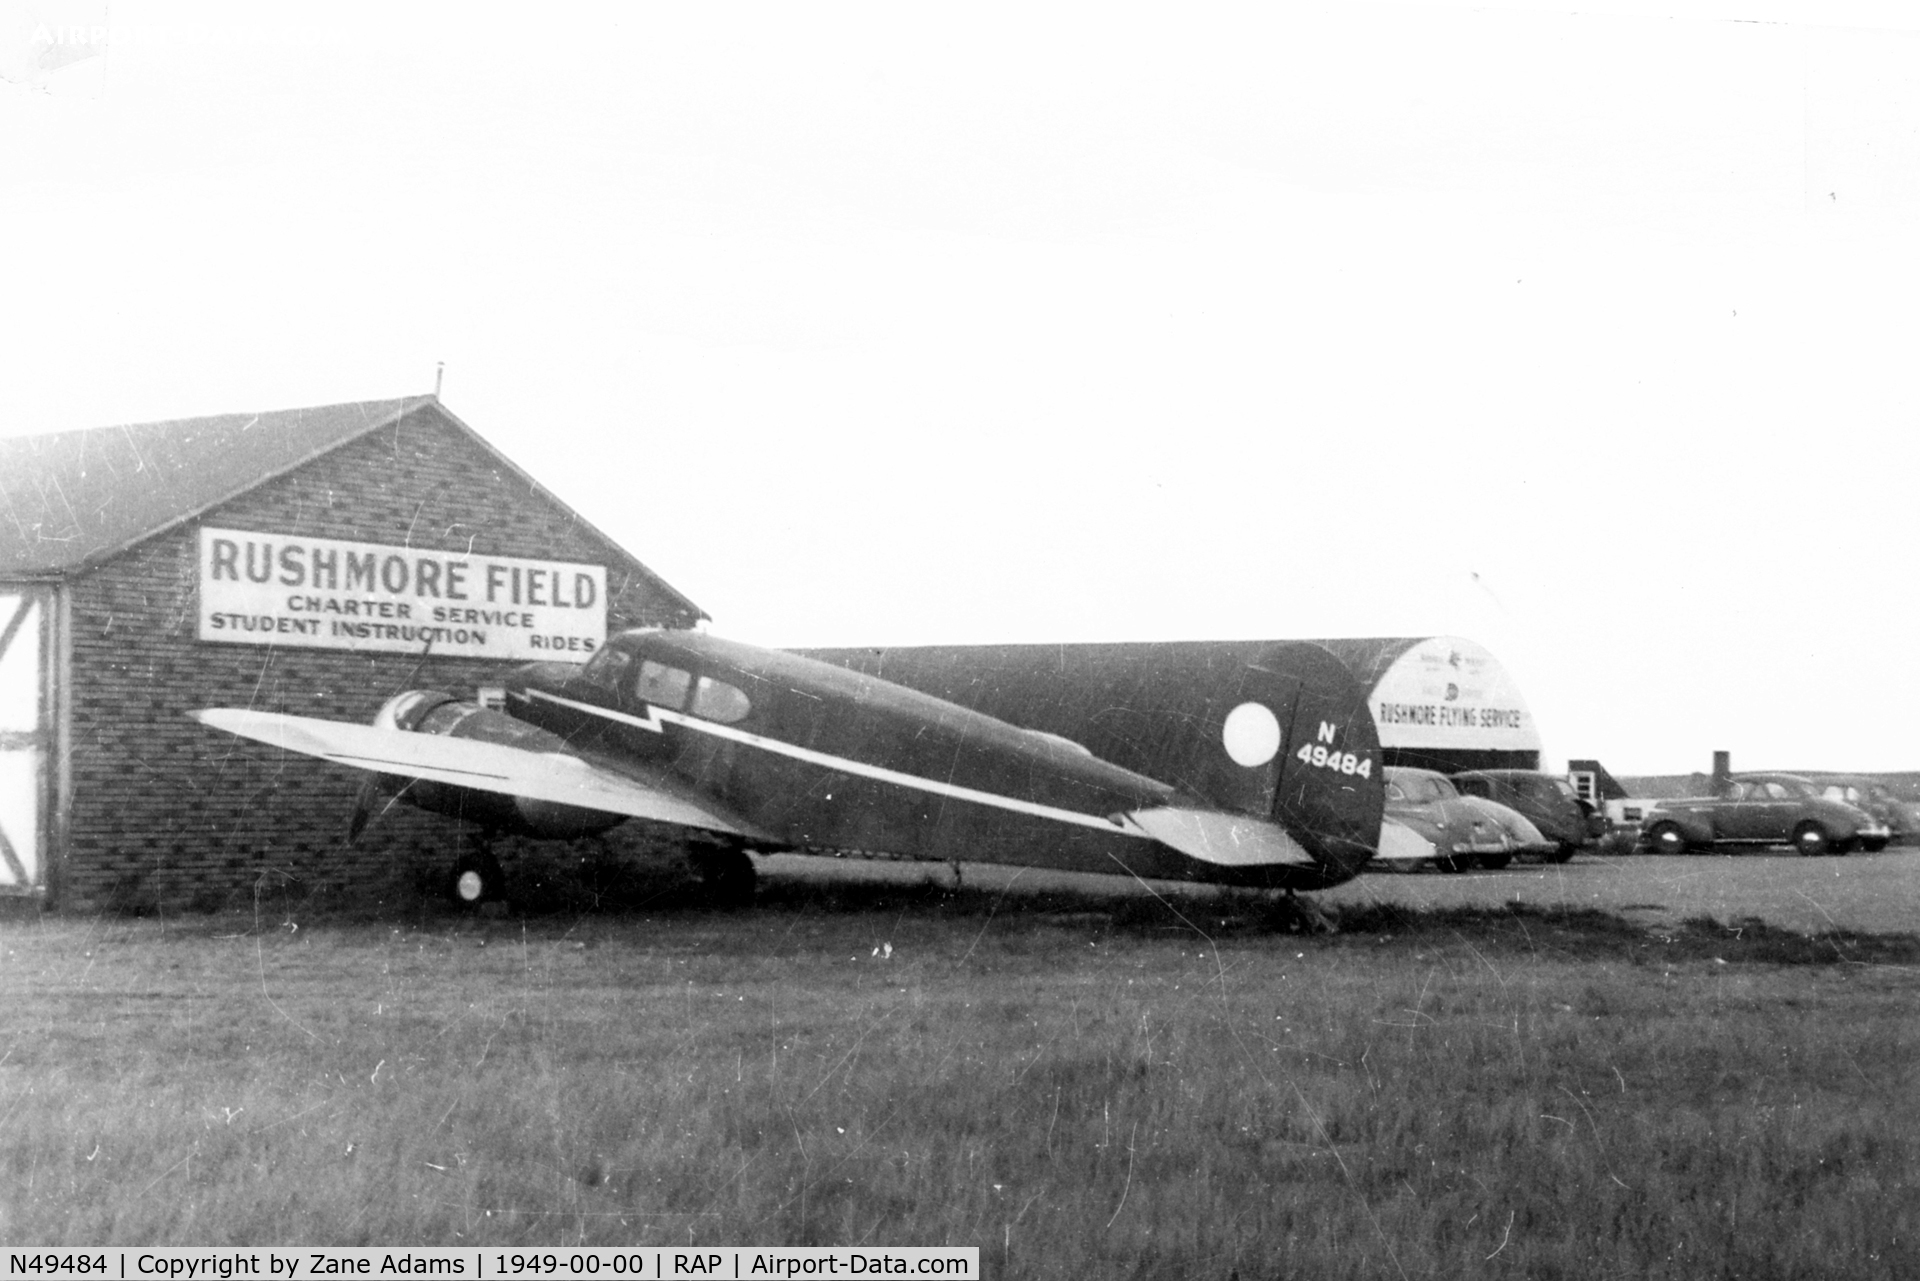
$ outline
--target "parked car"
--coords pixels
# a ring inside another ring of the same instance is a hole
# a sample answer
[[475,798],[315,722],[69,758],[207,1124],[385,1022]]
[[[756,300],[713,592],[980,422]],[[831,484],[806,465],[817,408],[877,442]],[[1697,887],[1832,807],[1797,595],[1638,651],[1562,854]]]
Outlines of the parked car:
[[[1899,798],[1883,783],[1869,777],[1853,775],[1811,774],[1804,776],[1821,789],[1824,795],[1864,810],[1887,826],[1893,843],[1909,843],[1920,837],[1920,806]],[[1878,847],[1863,842],[1863,848],[1872,851]]]
[[1859,807],[1823,795],[1820,787],[1804,777],[1787,774],[1743,774],[1729,780],[1720,795],[1659,801],[1643,818],[1641,831],[1644,844],[1657,853],[1678,853],[1732,846],[1794,845],[1802,855],[1845,854],[1856,848],[1883,850],[1891,836],[1887,826]]
[[1461,772],[1452,776],[1453,785],[1464,795],[1476,796],[1505,805],[1527,818],[1554,846],[1545,856],[1552,862],[1565,862],[1579,850],[1590,847],[1607,829],[1606,818],[1578,798],[1570,782],[1563,778],[1534,771],[1514,769],[1492,769]]
[[1478,797],[1461,795],[1447,776],[1434,771],[1409,767],[1385,768],[1386,810],[1379,857],[1386,862],[1431,861],[1445,871],[1462,871],[1476,865],[1489,868],[1504,868],[1517,853],[1545,853],[1556,845],[1520,813],[1504,805]]

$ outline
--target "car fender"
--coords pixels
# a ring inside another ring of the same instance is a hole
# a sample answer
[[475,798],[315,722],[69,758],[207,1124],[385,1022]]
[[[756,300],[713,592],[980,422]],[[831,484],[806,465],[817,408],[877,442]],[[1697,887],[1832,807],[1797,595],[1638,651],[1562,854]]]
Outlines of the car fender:
[[1861,810],[1843,802],[1833,801],[1822,798],[1809,806],[1809,816],[1835,828],[1835,835],[1844,839],[1856,836],[1862,827],[1871,825],[1872,819]]
[[1710,814],[1701,810],[1683,806],[1671,808],[1659,805],[1647,813],[1642,821],[1641,831],[1643,836],[1663,822],[1672,822],[1680,829],[1690,843],[1705,845],[1712,843],[1716,839],[1717,831]]
[[1546,839],[1537,826],[1524,815],[1512,807],[1480,797],[1464,796],[1462,801],[1478,812],[1496,828],[1509,848],[1523,850],[1553,849],[1555,843]]

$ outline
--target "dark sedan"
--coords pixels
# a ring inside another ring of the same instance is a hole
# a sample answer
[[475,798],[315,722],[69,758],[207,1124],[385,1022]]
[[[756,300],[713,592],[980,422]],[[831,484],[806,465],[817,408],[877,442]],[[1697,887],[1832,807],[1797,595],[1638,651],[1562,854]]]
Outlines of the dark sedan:
[[[1912,843],[1920,834],[1920,806],[1901,799],[1882,782],[1871,777],[1852,775],[1806,774],[1808,780],[1821,788],[1825,795],[1863,810],[1887,825],[1892,843]],[[1870,850],[1876,847],[1863,843],[1863,848]]]
[[1563,778],[1534,771],[1511,769],[1491,769],[1462,772],[1452,776],[1456,788],[1464,795],[1477,796],[1503,804],[1527,817],[1555,846],[1547,857],[1550,862],[1566,862],[1576,851],[1589,847],[1606,823],[1578,799],[1570,783]]
[[1824,796],[1819,786],[1800,776],[1784,774],[1751,774],[1731,778],[1717,796],[1661,801],[1645,814],[1642,824],[1642,840],[1656,853],[1680,853],[1732,846],[1793,845],[1802,855],[1844,854],[1858,847],[1872,851],[1886,847],[1890,833],[1886,825],[1859,808]]

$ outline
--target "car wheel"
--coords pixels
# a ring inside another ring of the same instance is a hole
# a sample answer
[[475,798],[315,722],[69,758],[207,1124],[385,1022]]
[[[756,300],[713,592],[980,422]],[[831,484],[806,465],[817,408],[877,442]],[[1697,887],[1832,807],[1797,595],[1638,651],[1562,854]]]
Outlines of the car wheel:
[[1577,849],[1574,844],[1567,842],[1561,842],[1552,853],[1548,855],[1546,861],[1557,864],[1563,864],[1571,860]]
[[1646,843],[1653,852],[1661,854],[1682,854],[1688,851],[1689,843],[1684,832],[1678,825],[1670,822],[1664,822],[1657,825],[1648,832]]
[[1810,857],[1823,855],[1829,853],[1833,847],[1832,839],[1824,828],[1818,822],[1808,821],[1802,823],[1795,828],[1792,837],[1792,843],[1801,855]]
[[1435,861],[1437,867],[1442,871],[1448,873],[1462,873],[1471,865],[1472,856],[1455,854],[1437,857]]
[[473,908],[500,897],[504,880],[499,861],[489,853],[473,853],[462,856],[451,869],[447,887],[448,895],[456,905],[465,908]]
[[1863,838],[1860,847],[1864,852],[1877,853],[1887,848],[1888,838]]
[[1491,870],[1503,869],[1509,865],[1513,856],[1509,853],[1483,854],[1479,856],[1479,862],[1481,867]]

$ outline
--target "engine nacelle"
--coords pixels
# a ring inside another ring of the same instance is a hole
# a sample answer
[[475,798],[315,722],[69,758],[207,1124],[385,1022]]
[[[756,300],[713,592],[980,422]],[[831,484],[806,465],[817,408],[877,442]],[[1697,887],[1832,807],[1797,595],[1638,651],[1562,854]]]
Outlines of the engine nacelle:
[[[566,839],[602,833],[624,821],[624,816],[603,811],[427,781],[382,776],[387,790],[418,808],[470,821],[490,829],[545,839]],[[372,722],[379,728],[483,741],[533,752],[571,753],[561,737],[494,709],[463,701],[442,690],[409,690],[387,700]]]

